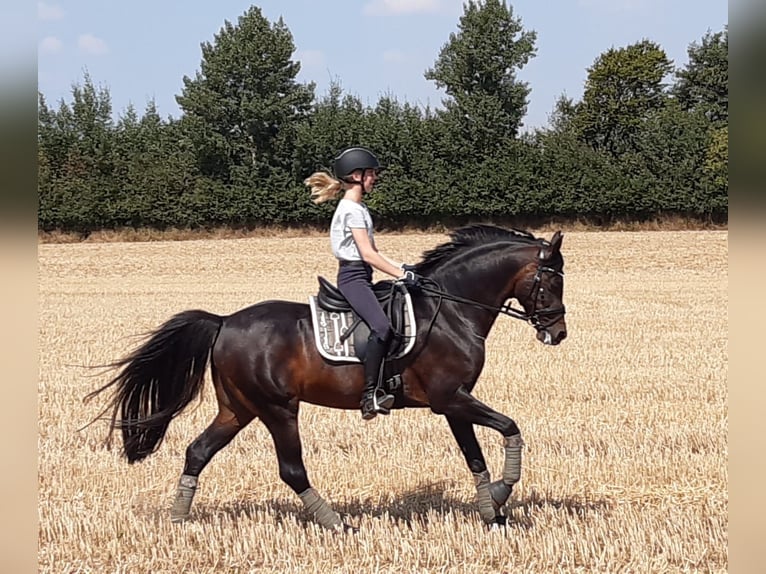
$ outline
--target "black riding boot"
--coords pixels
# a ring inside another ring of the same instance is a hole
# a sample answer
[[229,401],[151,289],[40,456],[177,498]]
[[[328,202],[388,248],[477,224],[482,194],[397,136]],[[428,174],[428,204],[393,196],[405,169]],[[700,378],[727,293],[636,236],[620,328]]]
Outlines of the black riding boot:
[[364,361],[364,369],[365,385],[360,405],[363,419],[368,420],[373,418],[378,414],[388,414],[396,398],[381,388],[377,388],[382,368],[382,364],[388,347],[388,341],[382,340],[372,333],[368,339],[366,357]]

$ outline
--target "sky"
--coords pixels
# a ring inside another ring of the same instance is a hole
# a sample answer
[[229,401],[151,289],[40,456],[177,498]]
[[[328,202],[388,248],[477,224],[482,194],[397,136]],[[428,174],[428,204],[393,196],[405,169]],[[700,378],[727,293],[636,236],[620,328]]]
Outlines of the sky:
[[[38,88],[51,106],[63,99],[70,103],[73,83],[82,85],[86,72],[96,85],[108,89],[116,119],[131,103],[140,115],[152,99],[162,117],[179,117],[181,112],[174,98],[182,92],[184,76],[194,77],[200,67],[202,42],[212,42],[226,20],[233,23],[253,4],[237,0],[194,3],[176,0],[113,2],[102,0],[49,0],[37,2],[37,58]],[[302,62],[298,82],[315,82],[317,98],[325,95],[331,82],[338,82],[345,93],[358,96],[365,105],[374,106],[382,96],[391,95],[404,102],[438,109],[445,94],[423,75],[436,61],[442,47],[458,29],[463,0],[264,0],[256,4],[271,23],[281,17],[292,34],[296,50],[292,59]],[[516,75],[531,88],[524,130],[546,126],[559,96],[581,99],[588,69],[602,52],[648,39],[660,45],[678,68],[687,63],[690,43],[699,43],[707,31],[720,32],[728,22],[727,0],[518,0],[508,2],[525,29],[537,32],[536,55]]]

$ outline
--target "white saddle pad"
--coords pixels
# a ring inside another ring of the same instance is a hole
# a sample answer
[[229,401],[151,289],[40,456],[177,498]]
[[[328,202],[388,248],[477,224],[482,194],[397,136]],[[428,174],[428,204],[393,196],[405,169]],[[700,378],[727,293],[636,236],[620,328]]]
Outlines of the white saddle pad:
[[[355,320],[351,311],[342,313],[327,311],[319,307],[315,296],[309,296],[309,302],[312,318],[315,342],[319,353],[328,360],[339,362],[361,362],[357,356],[354,346],[354,333],[341,342],[341,336],[349,330]],[[404,327],[404,337],[406,342],[402,351],[392,358],[397,359],[404,357],[413,347],[415,342],[416,324],[410,296],[408,292],[405,296]]]

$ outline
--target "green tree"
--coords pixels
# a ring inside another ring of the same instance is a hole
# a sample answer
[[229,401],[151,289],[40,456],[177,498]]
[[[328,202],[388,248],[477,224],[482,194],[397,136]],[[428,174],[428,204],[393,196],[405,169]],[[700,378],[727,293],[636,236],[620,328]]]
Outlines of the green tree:
[[46,229],[59,228],[83,231],[112,226],[117,222],[120,199],[114,178],[115,159],[114,144],[114,126],[110,92],[105,88],[97,88],[86,73],[83,85],[73,84],[71,105],[61,100],[56,111],[51,110],[40,95],[38,103],[38,146],[44,161],[43,177],[38,183],[38,192],[40,216],[38,222]]
[[344,95],[341,85],[333,80],[326,94],[321,97],[313,104],[310,114],[298,126],[294,153],[295,163],[295,177],[300,182],[311,173],[319,169],[330,170],[333,157],[344,147],[355,145],[372,145],[362,140],[363,122],[366,111],[360,99],[351,95]]
[[177,120],[163,121],[159,115],[154,101],[149,101],[141,118],[130,105],[116,125],[116,148],[119,157],[116,178],[122,194],[121,217],[126,225],[162,228],[169,226],[189,227],[200,223],[196,218],[193,208],[198,206],[190,206],[195,179],[198,175],[194,165],[193,147]]
[[448,115],[462,133],[466,146],[464,152],[475,149],[479,158],[488,147],[501,147],[505,141],[517,135],[527,108],[527,100],[530,90],[527,84],[517,79],[516,74],[535,55],[535,31],[524,31],[520,18],[514,18],[512,7],[499,0],[469,0],[464,5],[464,12],[460,19],[457,33],[450,34],[449,41],[442,47],[434,67],[425,72],[426,79],[433,80],[439,88],[443,88],[449,97],[443,102]]
[[368,203],[382,222],[411,221],[428,216],[438,209],[441,199],[438,192],[441,187],[434,178],[439,172],[441,160],[436,158],[433,139],[428,137],[426,119],[429,109],[423,110],[408,103],[400,103],[392,94],[380,98],[375,107],[367,110],[364,119],[364,142],[377,151],[379,159],[386,168],[379,185],[380,192],[372,195]]
[[303,185],[303,180],[314,171],[320,170],[331,171],[331,163],[336,154],[345,147],[355,145],[371,146],[362,136],[364,118],[366,111],[359,97],[344,94],[339,82],[333,80],[327,92],[314,103],[310,113],[298,126],[293,155],[294,159],[293,170],[294,191],[291,192],[293,200],[290,209],[298,221],[313,222],[327,221],[331,215],[335,205],[331,202],[317,205],[310,201],[308,189]]
[[551,131],[559,133],[572,131],[574,128],[573,124],[577,115],[578,105],[574,100],[562,94],[557,100],[554,106],[554,110],[549,118],[549,129],[544,131]]
[[722,126],[713,129],[711,133],[710,144],[707,149],[704,166],[704,173],[709,180],[714,191],[717,192],[717,204],[710,209],[715,212],[728,212],[729,167],[728,162],[729,149],[728,142],[728,126]]
[[184,114],[186,127],[195,144],[202,173],[226,184],[239,180],[242,185],[251,185],[254,178],[265,183],[276,169],[290,169],[296,126],[309,112],[313,96],[314,84],[301,85],[295,81],[301,65],[290,58],[295,50],[292,36],[282,20],[272,25],[263,15],[259,7],[253,6],[240,16],[236,25],[227,21],[211,43],[201,44],[202,58],[200,69],[194,78],[184,77],[182,95],[175,97]]
[[663,80],[672,70],[672,64],[661,47],[650,41],[644,40],[625,48],[611,49],[600,55],[589,69],[582,101],[576,106],[574,126],[581,139],[595,149],[605,151],[615,157],[633,148],[635,138],[651,114],[664,106],[668,98]]
[[688,49],[689,62],[675,73],[677,79],[672,91],[683,109],[690,111],[702,111],[717,128],[728,123],[728,26],[724,31],[713,33],[708,31],[702,39],[701,43],[692,43]]
[[[539,210],[542,214],[575,218],[584,217],[594,222],[607,221],[622,214],[619,210],[624,189],[619,166],[609,155],[590,146],[581,140],[573,129],[539,130],[535,135],[539,164],[531,181],[537,191]],[[561,108],[566,112],[566,104]]]
[[58,218],[55,191],[60,175],[60,171],[67,153],[66,144],[62,144],[60,137],[61,133],[56,124],[56,113],[49,108],[43,94],[38,91],[38,128],[37,132],[38,152],[38,229],[51,229],[55,227],[55,222]]
[[676,102],[671,100],[664,108],[652,114],[636,137],[634,149],[621,156],[619,165],[624,175],[627,193],[622,207],[626,215],[645,217],[663,213],[675,213],[685,215],[708,215],[720,210],[720,187],[717,191],[705,175],[706,154],[710,144],[709,122],[702,113],[690,113],[681,109]]
[[433,166],[427,174],[431,185],[427,191],[434,204],[419,213],[430,213],[435,218],[459,218],[505,214],[512,208],[503,192],[516,188],[518,184],[518,161],[526,155],[516,141],[526,111],[530,88],[517,78],[517,74],[535,54],[536,32],[524,30],[521,19],[515,16],[512,7],[503,0],[468,0],[464,5],[457,32],[450,34],[448,42],[443,45],[434,66],[425,72],[426,79],[432,80],[449,96],[443,100],[444,110],[437,110],[433,117],[426,117],[423,131],[430,145],[426,146],[430,157],[424,157],[421,163]]

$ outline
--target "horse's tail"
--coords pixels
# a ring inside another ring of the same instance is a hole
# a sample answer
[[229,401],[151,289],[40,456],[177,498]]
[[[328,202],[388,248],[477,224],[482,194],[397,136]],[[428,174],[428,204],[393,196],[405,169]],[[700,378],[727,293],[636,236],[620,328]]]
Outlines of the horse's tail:
[[120,429],[122,433],[124,454],[130,464],[143,459],[157,450],[163,439],[170,421],[184,409],[201,392],[212,348],[222,325],[223,317],[201,310],[189,310],[177,314],[149,334],[149,339],[128,355],[108,366],[121,370],[110,382],[85,397],[86,401],[112,387],[113,394],[103,414],[112,408],[111,424],[107,440],[109,445],[114,429]]

